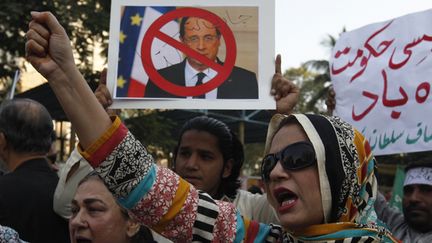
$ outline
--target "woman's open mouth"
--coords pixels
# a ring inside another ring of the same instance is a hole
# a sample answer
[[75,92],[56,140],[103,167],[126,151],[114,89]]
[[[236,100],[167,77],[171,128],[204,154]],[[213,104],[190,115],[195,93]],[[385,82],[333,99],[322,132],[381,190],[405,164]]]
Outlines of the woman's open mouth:
[[279,208],[277,209],[279,213],[284,213],[288,211],[293,207],[296,205],[298,197],[295,193],[285,188],[279,187],[281,188],[276,188],[273,192],[274,197],[275,197],[279,204]]
[[75,238],[76,243],[90,243],[93,241],[85,237],[79,236]]

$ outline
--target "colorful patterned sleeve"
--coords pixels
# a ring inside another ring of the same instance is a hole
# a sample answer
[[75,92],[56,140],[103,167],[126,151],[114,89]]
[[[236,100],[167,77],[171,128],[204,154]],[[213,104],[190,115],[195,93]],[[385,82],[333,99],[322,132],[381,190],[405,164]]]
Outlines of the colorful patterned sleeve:
[[20,239],[18,233],[14,230],[8,227],[0,225],[0,243],[28,243]]
[[196,189],[169,169],[156,166],[151,155],[147,151],[145,147],[138,141],[134,137],[120,121],[119,118],[115,118],[111,127],[94,143],[86,150],[80,152],[90,163],[103,179],[120,204],[131,211],[140,222],[148,226],[162,235],[176,242],[265,242],[267,238],[269,242],[274,242],[270,226],[256,223],[245,220],[238,214],[233,204],[214,200],[207,194]]

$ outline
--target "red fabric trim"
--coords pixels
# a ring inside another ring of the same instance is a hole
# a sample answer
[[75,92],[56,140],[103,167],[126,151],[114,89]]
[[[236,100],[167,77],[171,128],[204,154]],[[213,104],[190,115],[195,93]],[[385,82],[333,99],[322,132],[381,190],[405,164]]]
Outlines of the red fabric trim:
[[127,97],[144,97],[146,85],[132,78],[130,78],[130,80]]
[[369,143],[366,139],[365,144],[366,157],[370,157],[369,156],[371,153],[371,148]]
[[123,123],[122,123],[104,143],[93,153],[90,156],[87,160],[88,160],[92,167],[95,167],[99,166],[114,149],[114,148],[122,142],[126,135],[128,131],[128,130]]
[[245,242],[246,243],[253,243],[259,231],[259,225],[256,221],[252,220],[251,219],[248,230],[247,231],[247,238]]

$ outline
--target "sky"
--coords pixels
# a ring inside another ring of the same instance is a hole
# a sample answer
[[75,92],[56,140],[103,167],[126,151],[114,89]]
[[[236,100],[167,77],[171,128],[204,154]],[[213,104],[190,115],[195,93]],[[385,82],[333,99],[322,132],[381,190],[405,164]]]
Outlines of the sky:
[[[282,71],[292,67],[298,67],[302,63],[309,60],[320,59],[328,59],[330,55],[330,50],[320,44],[329,34],[336,37],[345,26],[348,31],[370,24],[384,21],[412,13],[432,8],[432,0],[360,0],[355,1],[347,0],[276,0],[275,52],[282,55]],[[102,58],[100,63],[95,63],[97,68],[103,66]],[[41,82],[43,82],[43,78],[40,78]]]
[[432,1],[428,0],[363,0],[359,1],[341,0],[276,0],[276,22],[275,33],[276,41],[275,49],[276,53],[282,55],[282,71],[292,67],[297,67],[308,60],[329,59],[330,55],[330,50],[320,44],[329,34],[335,37],[337,37],[344,27],[349,31],[370,24],[384,21],[412,13],[425,10],[432,8]]

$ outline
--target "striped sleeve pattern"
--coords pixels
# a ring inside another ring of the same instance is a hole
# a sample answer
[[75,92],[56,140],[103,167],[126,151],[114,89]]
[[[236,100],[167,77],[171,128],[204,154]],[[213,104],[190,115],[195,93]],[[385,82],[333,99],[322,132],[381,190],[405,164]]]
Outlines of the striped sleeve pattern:
[[270,228],[269,233],[268,233],[265,241],[263,241],[267,243],[276,242],[281,242],[282,240],[281,238],[283,234],[283,230],[280,226],[276,225],[270,224]]
[[194,223],[193,228],[193,235],[192,242],[211,242],[213,238],[214,227],[216,222],[216,220],[219,214],[219,210],[217,205],[215,201],[207,194],[203,192],[199,192],[199,198],[197,210],[197,217]]

